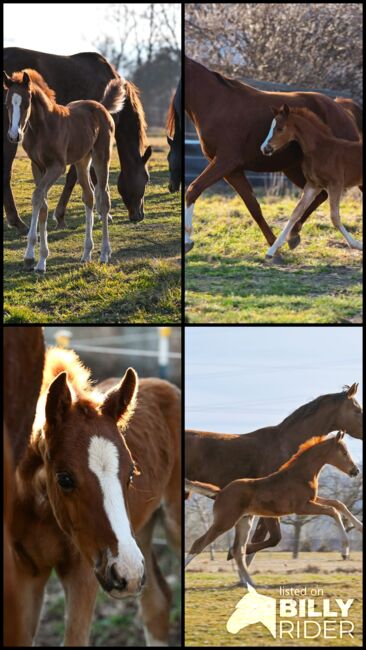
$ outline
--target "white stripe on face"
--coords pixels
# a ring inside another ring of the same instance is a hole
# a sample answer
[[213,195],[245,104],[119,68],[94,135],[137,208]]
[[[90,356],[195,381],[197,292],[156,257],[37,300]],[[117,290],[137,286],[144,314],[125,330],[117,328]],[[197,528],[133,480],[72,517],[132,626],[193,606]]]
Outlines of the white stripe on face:
[[140,580],[144,572],[143,556],[132,535],[131,529],[119,476],[119,458],[117,446],[107,439],[97,436],[93,436],[90,442],[88,453],[88,462],[90,470],[96,475],[101,487],[105,512],[118,542],[118,557],[111,557],[111,563],[115,564],[119,575],[127,580]]
[[18,135],[19,126],[20,120],[20,109],[22,98],[18,93],[14,93],[12,97],[12,108],[13,106],[12,115],[12,121],[11,126],[9,130],[9,134],[12,139],[16,139]]
[[276,125],[276,120],[274,119],[273,118],[269,132],[265,140],[260,147],[262,152],[263,153],[266,146],[270,140],[272,138],[274,129]]

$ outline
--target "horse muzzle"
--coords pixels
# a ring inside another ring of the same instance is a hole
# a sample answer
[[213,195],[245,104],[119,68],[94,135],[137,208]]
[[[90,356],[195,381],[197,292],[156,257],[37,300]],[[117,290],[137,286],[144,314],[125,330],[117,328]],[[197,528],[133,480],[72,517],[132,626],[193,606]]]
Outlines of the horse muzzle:
[[17,132],[16,136],[12,135],[8,130],[7,137],[8,135],[8,140],[13,144],[19,144],[22,142],[23,138],[23,133],[20,131]]
[[265,147],[261,147],[261,150],[264,156],[265,155],[269,156],[271,155],[275,152],[274,151],[273,147],[267,144]]
[[360,472],[360,471],[356,466],[352,468],[349,473],[349,476],[354,477],[356,477]]
[[137,223],[142,221],[143,219],[144,221],[144,210],[142,209],[139,210],[133,213],[129,213],[129,220],[134,223]]
[[140,593],[145,582],[144,562],[142,561],[141,570],[132,576],[126,572],[119,570],[116,563],[109,564],[104,572],[102,572],[96,569],[95,574],[104,591],[106,591],[112,598],[121,599],[128,596],[135,596]]

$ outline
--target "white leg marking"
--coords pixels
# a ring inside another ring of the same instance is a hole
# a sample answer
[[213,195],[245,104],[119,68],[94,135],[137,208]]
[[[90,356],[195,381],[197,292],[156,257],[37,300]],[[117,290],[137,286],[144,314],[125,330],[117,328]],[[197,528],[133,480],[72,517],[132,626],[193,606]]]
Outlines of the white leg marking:
[[260,148],[263,154],[266,146],[270,140],[272,138],[274,129],[276,125],[276,121],[277,120],[273,119],[271,124],[269,132],[266,138],[262,144]]
[[193,560],[196,555],[197,554],[188,554],[185,559],[185,567],[188,566],[189,563]]
[[192,204],[188,207],[186,207],[185,212],[185,243],[187,244],[191,244],[192,242],[191,236],[193,229],[192,225],[194,208],[194,204]]
[[131,529],[119,476],[119,458],[117,446],[103,437],[93,436],[89,444],[88,459],[89,468],[97,477],[101,487],[105,512],[118,542],[118,556],[113,559],[119,575],[127,580],[140,581],[144,572],[143,556],[132,535]]
[[86,262],[91,261],[91,254],[94,247],[94,244],[92,236],[94,220],[93,214],[93,210],[88,207],[85,204],[86,220],[85,240],[84,247],[84,251],[81,260],[82,262]]
[[100,261],[102,263],[108,263],[110,256],[112,252],[109,239],[108,222],[109,217],[108,213],[102,217],[102,241]]
[[149,631],[145,625],[144,628],[144,633],[146,644],[149,647],[165,647],[169,644],[165,641],[159,641],[161,640],[155,638]]
[[38,263],[34,270],[44,272],[46,271],[46,260],[49,254],[48,244],[47,237],[47,217],[45,221],[40,220],[39,226],[40,236],[40,258]]

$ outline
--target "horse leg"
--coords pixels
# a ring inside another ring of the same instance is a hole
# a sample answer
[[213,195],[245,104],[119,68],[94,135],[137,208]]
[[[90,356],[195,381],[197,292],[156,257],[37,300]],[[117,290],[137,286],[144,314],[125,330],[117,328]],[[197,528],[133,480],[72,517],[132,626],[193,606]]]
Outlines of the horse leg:
[[93,214],[94,200],[94,196],[89,176],[90,156],[86,156],[80,161],[76,165],[78,181],[82,188],[82,199],[85,207],[86,223],[84,249],[81,259],[82,262],[87,262],[91,261],[91,255],[94,247],[93,236],[92,237],[93,232],[94,218]]
[[306,185],[302,196],[294,211],[285,227],[283,229],[281,233],[274,243],[268,250],[266,256],[267,259],[272,259],[278,249],[282,246],[285,241],[287,236],[291,230],[293,225],[296,223],[303,213],[304,211],[310,204],[318,193],[318,189],[313,187],[309,185]]
[[66,619],[64,641],[64,646],[72,646],[81,647],[89,645],[89,641],[90,629],[92,621],[98,588],[98,584],[93,572],[86,560],[79,553],[75,556],[64,559],[62,565],[56,567],[56,571],[63,586],[65,595]]
[[168,646],[169,622],[171,599],[171,591],[166,581],[159,568],[152,545],[152,539],[155,521],[154,514],[149,521],[137,535],[137,542],[144,556],[146,581],[144,588],[140,597],[140,611],[143,619],[145,639],[148,646]]
[[232,172],[233,168],[237,167],[237,161],[229,161],[215,156],[210,162],[203,172],[191,183],[187,189],[185,197],[186,202],[185,221],[185,253],[192,249],[194,243],[191,238],[193,229],[192,225],[194,206],[195,202],[199,197],[203,191]]
[[247,554],[251,556],[247,558],[247,564],[250,564],[254,558],[255,553],[263,549],[276,546],[281,540],[281,534],[280,523],[278,518],[268,518],[266,523],[270,534],[269,538],[264,540],[258,541],[251,540],[250,544],[247,545]]
[[17,591],[20,613],[21,611],[21,630],[18,636],[19,641],[18,645],[25,647],[32,647],[38,628],[43,600],[45,587],[51,572],[49,569],[39,572],[37,576],[33,576],[21,569],[17,562],[16,576],[19,587]]
[[59,229],[66,227],[65,216],[65,212],[71,195],[75,185],[77,181],[77,173],[75,165],[71,165],[66,175],[65,183],[60,197],[54,212],[53,215],[53,219],[56,223],[56,227]]
[[239,170],[225,176],[225,179],[228,184],[235,189],[244,202],[251,215],[261,230],[269,245],[273,244],[276,238],[273,232],[265,220],[262,213],[261,208],[253,192],[253,190],[243,171]]
[[247,568],[246,557],[242,555],[242,546],[244,546],[244,551],[246,551],[246,547],[253,521],[253,517],[249,516],[245,516],[236,523],[236,535],[233,550],[233,556],[237,565],[239,573],[239,584],[245,586],[249,580],[251,585],[252,583],[250,579]]
[[[291,231],[289,234],[287,242],[290,249],[294,249],[299,245],[301,240],[299,233],[303,225],[310,215],[327,199],[328,195],[326,191],[322,190],[300,218],[293,226]],[[284,170],[284,173],[294,184],[303,189],[306,183],[306,180],[300,167],[293,168]]]
[[101,151],[100,148],[94,147],[92,160],[97,179],[97,183],[95,187],[95,191],[96,207],[98,212],[101,216],[102,222],[102,240],[100,260],[101,263],[108,263],[112,251],[109,240],[108,223],[109,213],[111,206],[108,184],[109,168],[109,158],[106,151]]
[[323,505],[327,505],[332,506],[337,510],[343,514],[345,518],[349,520],[359,532],[363,532],[363,525],[361,521],[351,513],[347,507],[341,501],[334,499],[328,499],[320,497],[316,497],[315,502]]
[[342,554],[343,559],[346,559],[349,555],[349,540],[346,532],[340,515],[338,511],[332,506],[323,505],[316,501],[310,501],[295,510],[294,514],[305,515],[328,515],[334,519],[339,529],[341,534]]
[[3,199],[5,211],[9,227],[17,228],[21,234],[28,232],[28,227],[20,218],[17,209],[11,187],[11,179],[12,165],[16,155],[17,149],[17,145],[10,143],[7,137],[8,123],[8,118],[5,110],[4,112],[3,152]]
[[342,234],[346,240],[350,247],[354,248],[358,250],[362,250],[363,248],[362,242],[359,241],[353,238],[346,229],[341,222],[339,210],[339,206],[341,195],[341,188],[335,185],[328,188],[329,194],[330,211],[331,219],[333,224]]

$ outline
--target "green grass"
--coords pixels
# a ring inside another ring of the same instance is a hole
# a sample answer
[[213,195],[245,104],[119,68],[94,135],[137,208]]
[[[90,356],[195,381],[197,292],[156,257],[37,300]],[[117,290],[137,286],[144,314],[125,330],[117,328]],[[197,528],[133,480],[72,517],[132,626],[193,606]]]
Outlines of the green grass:
[[[235,636],[226,631],[226,624],[236,605],[246,591],[233,585],[233,573],[195,573],[187,572],[185,582],[186,587],[185,608],[185,646],[207,647],[214,646],[218,647],[237,646],[262,647],[313,646],[317,647],[350,646],[362,646],[362,600],[361,591],[362,577],[360,573],[356,574],[337,573],[324,575],[320,573],[297,573],[290,576],[269,573],[255,576],[257,592],[279,599],[279,586],[291,587],[315,587],[324,589],[324,595],[314,599],[320,609],[323,599],[330,598],[333,605],[336,597],[345,601],[350,598],[354,599],[348,618],[355,624],[354,639],[346,638],[325,639],[322,635],[316,639],[295,638],[291,639],[287,637],[274,639],[268,630],[260,623],[255,624],[241,630]],[[290,621],[304,621],[297,616]],[[316,620],[322,622],[322,618]]]
[[[362,314],[362,254],[358,251],[349,249],[343,237],[331,224],[328,203],[322,204],[304,225],[301,235],[301,244],[291,252],[286,244],[281,251],[282,265],[267,265],[264,260],[268,246],[259,228],[246,210],[240,198],[236,196],[211,194],[198,200],[195,209],[193,226],[195,246],[186,259],[186,310],[187,320],[192,323],[335,323],[346,322]],[[265,197],[260,199],[264,217],[278,235],[296,205],[296,199],[287,197],[279,198]],[[360,199],[348,196],[341,202],[341,213],[345,225],[354,238],[361,239],[362,217]]]
[[[150,179],[145,198],[145,220],[138,224],[131,223],[116,187],[119,170],[117,156],[113,156],[110,179],[113,221],[110,225],[110,240],[113,253],[110,265],[101,265],[98,261],[101,239],[101,221],[95,219],[93,263],[81,264],[85,228],[84,207],[81,200],[81,187],[76,185],[66,213],[67,228],[56,231],[51,215],[62,191],[63,178],[49,192],[49,256],[44,278],[33,272],[23,270],[23,256],[26,244],[25,236],[20,237],[17,231],[5,228],[4,259],[4,322],[9,323],[151,323],[167,322],[176,323],[181,322],[180,242],[181,204],[180,193],[171,195],[168,190],[167,144],[165,138],[155,136],[150,138],[153,148],[153,155],[149,163]],[[31,195],[34,187],[28,158],[20,155],[14,162],[12,187],[21,218],[30,225]]]

